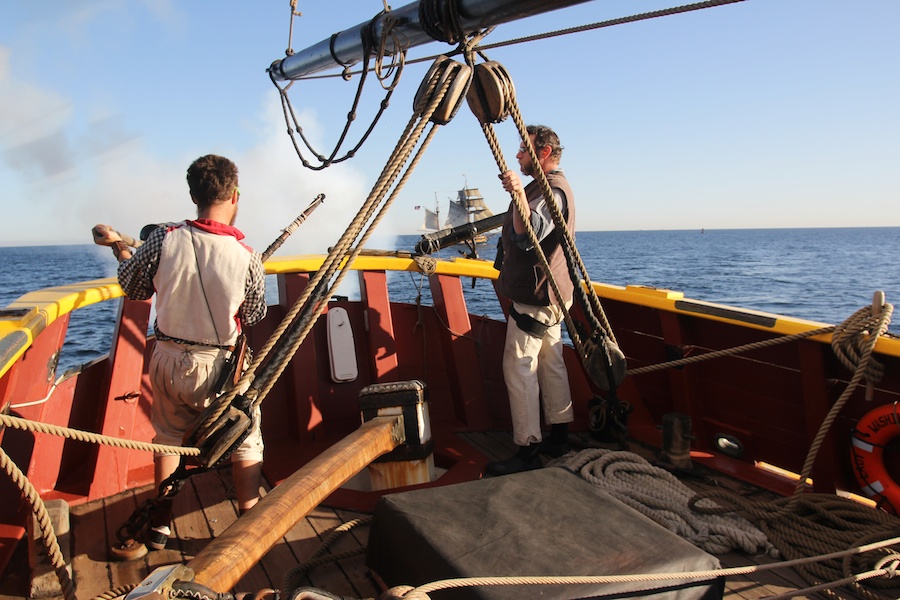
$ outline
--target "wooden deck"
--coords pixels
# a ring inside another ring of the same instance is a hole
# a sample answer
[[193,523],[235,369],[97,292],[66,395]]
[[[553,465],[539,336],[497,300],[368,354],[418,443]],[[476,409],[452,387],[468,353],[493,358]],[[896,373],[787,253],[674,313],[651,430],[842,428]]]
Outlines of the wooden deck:
[[[225,468],[192,477],[176,498],[173,534],[166,549],[149,553],[144,559],[125,563],[108,561],[108,548],[115,540],[114,529],[126,520],[137,506],[156,492],[148,487],[101,501],[76,507],[71,510],[72,539],[71,548],[72,564],[76,574],[76,595],[81,600],[86,600],[118,587],[139,582],[157,566],[189,561],[213,538],[219,535],[237,519],[237,511],[230,479],[230,470]],[[237,594],[255,594],[267,589],[280,589],[283,576],[296,566],[309,560],[320,547],[325,536],[336,526],[364,515],[322,506],[299,522],[230,592]],[[365,525],[353,529],[333,544],[327,553],[341,553],[358,549],[360,554],[309,570],[306,584],[342,596],[357,598],[377,598],[382,590],[365,565],[365,555],[369,526]],[[794,572],[779,570],[761,573],[752,577],[729,578],[726,585],[726,599],[753,600],[807,587]],[[0,583],[0,600],[22,600],[28,596],[27,553],[23,543],[6,575]],[[465,434],[466,440],[487,455],[495,458],[508,456],[513,447],[509,433]],[[769,562],[766,557],[731,553],[718,557],[725,568]],[[715,485],[746,487],[743,483],[716,474]],[[699,478],[689,484],[699,489],[709,485],[710,481]],[[827,596],[808,595],[803,597],[823,599]]]

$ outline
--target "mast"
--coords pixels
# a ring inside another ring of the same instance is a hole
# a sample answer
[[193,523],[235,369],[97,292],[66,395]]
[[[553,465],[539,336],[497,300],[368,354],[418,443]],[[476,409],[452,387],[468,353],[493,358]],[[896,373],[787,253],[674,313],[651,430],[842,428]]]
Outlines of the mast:
[[[374,39],[380,39],[384,24],[384,15],[380,14],[373,19],[337,33],[331,37],[282,59],[275,60],[267,70],[275,80],[296,79],[325,70],[354,64],[363,59],[362,34],[370,25]],[[445,0],[456,3],[462,29],[468,34],[493,26],[583,3],[590,0]],[[435,41],[421,28],[417,1],[390,12],[395,22],[393,31],[407,41],[409,48]],[[395,51],[390,42],[391,36],[388,36],[388,52]]]

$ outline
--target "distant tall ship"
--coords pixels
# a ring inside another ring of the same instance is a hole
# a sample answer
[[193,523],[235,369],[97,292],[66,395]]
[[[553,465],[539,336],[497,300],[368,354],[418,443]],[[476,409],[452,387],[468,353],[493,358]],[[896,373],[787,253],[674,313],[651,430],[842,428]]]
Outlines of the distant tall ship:
[[[477,188],[470,188],[466,185],[463,189],[458,190],[456,199],[449,198],[448,213],[442,227],[440,223],[440,208],[436,197],[434,211],[423,207],[425,214],[421,230],[432,232],[442,229],[448,229],[476,222],[494,216],[494,214],[486,204],[483,197]],[[480,244],[487,243],[487,234],[478,234],[475,241]]]

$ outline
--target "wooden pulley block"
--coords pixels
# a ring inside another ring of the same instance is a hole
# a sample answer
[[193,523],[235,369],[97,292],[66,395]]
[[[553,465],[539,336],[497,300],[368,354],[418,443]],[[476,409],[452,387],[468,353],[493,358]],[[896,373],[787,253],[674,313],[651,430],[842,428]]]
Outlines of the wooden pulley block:
[[483,123],[500,123],[509,116],[509,110],[514,99],[514,90],[511,79],[501,64],[494,61],[489,61],[475,66],[472,84],[467,95],[467,102],[474,115]]
[[212,412],[216,410],[215,406],[208,407],[195,422],[193,426],[186,431],[184,435],[183,445],[200,449],[200,455],[193,457],[198,465],[209,468],[217,466],[231,455],[249,434],[252,426],[252,419],[248,413],[249,403],[241,396],[237,396],[235,403],[246,405],[243,410],[232,404],[205,430],[199,431],[199,424],[204,422]]
[[454,61],[445,56],[439,56],[420,84],[414,100],[414,110],[418,111],[428,105],[434,97],[438,93],[449,83],[447,91],[429,120],[437,125],[444,125],[450,121],[458,111],[471,81],[471,67],[465,64]]

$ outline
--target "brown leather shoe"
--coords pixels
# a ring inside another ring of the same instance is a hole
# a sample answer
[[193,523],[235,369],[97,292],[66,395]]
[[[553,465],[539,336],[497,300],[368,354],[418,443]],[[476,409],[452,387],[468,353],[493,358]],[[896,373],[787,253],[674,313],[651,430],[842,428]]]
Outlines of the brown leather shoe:
[[137,560],[144,557],[148,554],[148,549],[146,545],[135,539],[127,539],[124,543],[116,545],[110,548],[110,555],[112,560],[119,561],[126,561]]

